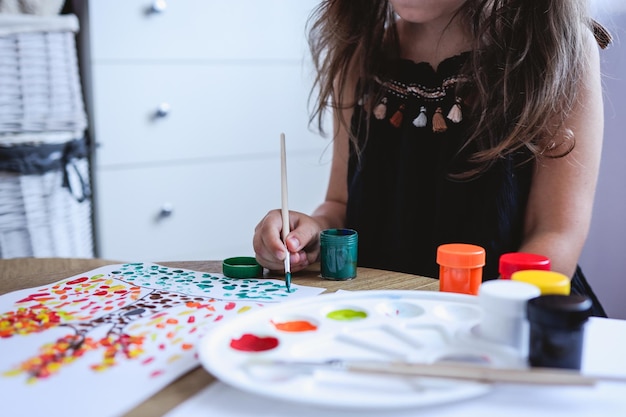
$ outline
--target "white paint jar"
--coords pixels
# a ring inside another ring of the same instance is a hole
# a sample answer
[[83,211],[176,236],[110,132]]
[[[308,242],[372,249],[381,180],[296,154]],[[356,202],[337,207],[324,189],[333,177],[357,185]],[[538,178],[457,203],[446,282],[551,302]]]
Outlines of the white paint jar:
[[523,282],[508,280],[492,280],[482,283],[479,289],[479,303],[483,311],[483,317],[478,329],[481,337],[491,342],[505,345],[515,348],[524,358],[528,353],[529,325],[526,316],[526,307],[527,301],[540,295],[540,290],[536,286]]

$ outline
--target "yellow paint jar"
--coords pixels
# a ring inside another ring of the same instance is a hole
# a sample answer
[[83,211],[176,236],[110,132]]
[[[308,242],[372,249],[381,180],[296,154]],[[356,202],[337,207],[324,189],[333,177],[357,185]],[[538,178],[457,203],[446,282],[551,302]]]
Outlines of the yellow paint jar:
[[554,294],[569,295],[571,289],[570,278],[565,275],[555,271],[537,270],[523,270],[512,273],[511,279],[515,281],[525,282],[536,286],[539,288],[542,295]]

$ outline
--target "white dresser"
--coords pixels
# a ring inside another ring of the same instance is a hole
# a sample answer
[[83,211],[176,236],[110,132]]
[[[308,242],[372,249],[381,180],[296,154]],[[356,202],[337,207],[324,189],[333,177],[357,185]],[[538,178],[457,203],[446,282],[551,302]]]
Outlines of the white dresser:
[[252,241],[254,227],[267,211],[280,205],[279,134],[285,132],[287,140],[290,209],[309,212],[323,200],[330,168],[331,142],[309,129],[307,102],[311,79],[305,35],[305,21],[318,0],[90,0],[76,3],[85,9],[80,10],[83,42],[83,78],[87,84],[86,100],[92,141],[97,145],[93,162],[95,229],[98,257],[130,261],[203,260],[253,254]]

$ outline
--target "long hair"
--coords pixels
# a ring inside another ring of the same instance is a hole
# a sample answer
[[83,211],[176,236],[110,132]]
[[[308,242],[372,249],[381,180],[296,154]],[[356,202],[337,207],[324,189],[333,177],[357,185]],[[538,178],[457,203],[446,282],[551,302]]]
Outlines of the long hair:
[[[564,123],[574,110],[586,65],[586,33],[591,27],[602,48],[611,40],[607,32],[587,15],[586,0],[467,0],[455,14],[466,24],[473,38],[472,54],[463,71],[472,77],[473,94],[469,110],[470,134],[465,146],[472,150],[469,160],[476,168],[461,174],[460,177],[470,177],[484,171],[499,158],[525,148],[535,156],[548,154],[552,157],[564,156],[573,150],[575,142],[572,132],[566,130]],[[399,50],[394,14],[388,0],[323,0],[310,17],[308,24],[310,49],[316,73],[310,99],[315,98],[310,120],[323,132],[323,118],[327,109],[338,109],[340,105],[351,106],[374,86],[374,79],[384,68],[385,63],[397,56]],[[359,80],[355,91],[344,91],[349,77]],[[340,122],[348,128],[349,122],[340,118]],[[356,144],[356,137],[351,132],[351,140]],[[373,101],[367,110],[371,115]]]

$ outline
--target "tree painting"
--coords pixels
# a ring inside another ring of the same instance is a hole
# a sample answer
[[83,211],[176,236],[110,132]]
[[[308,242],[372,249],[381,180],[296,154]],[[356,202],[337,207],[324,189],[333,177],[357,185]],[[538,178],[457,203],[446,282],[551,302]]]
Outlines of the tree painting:
[[[109,272],[78,276],[36,289],[15,303],[15,309],[0,314],[0,340],[54,329],[63,329],[63,335],[39,347],[39,354],[24,360],[11,369],[0,370],[4,377],[25,376],[28,382],[33,383],[59,373],[67,366],[80,360],[90,352],[98,352],[98,360],[88,366],[93,372],[102,372],[122,362],[132,360],[148,365],[154,360],[155,352],[173,350],[172,359],[185,352],[194,352],[194,344],[204,329],[231,314],[238,314],[263,305],[263,302],[280,300],[287,294],[282,283],[269,280],[231,280],[220,275],[178,269],[174,270],[154,264],[135,263],[118,265]],[[159,369],[151,371],[151,376],[159,376]]]

